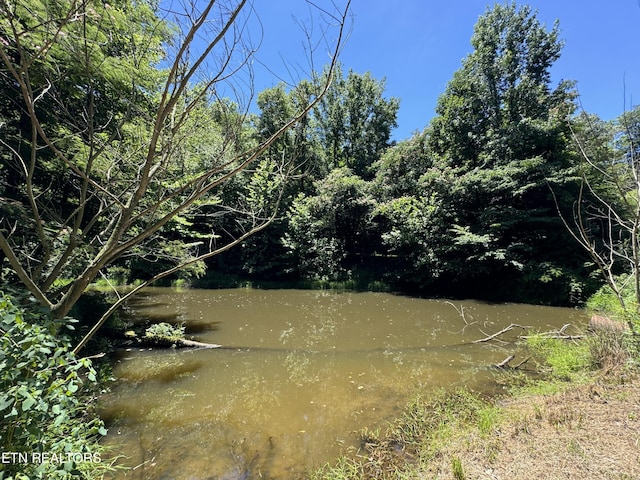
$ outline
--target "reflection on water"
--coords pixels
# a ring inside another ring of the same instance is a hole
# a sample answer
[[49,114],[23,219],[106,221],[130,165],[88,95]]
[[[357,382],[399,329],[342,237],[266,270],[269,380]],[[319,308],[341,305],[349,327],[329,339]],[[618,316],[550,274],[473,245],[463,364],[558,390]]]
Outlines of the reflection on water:
[[514,351],[513,344],[474,344],[470,343],[515,322],[542,330],[586,323],[583,313],[575,310],[517,305],[489,305],[471,301],[455,302],[455,306],[442,301],[410,298],[377,293],[339,293],[327,291],[195,290],[178,292],[167,289],[150,289],[131,305],[140,318],[174,319],[185,324],[196,340],[225,345],[219,350],[137,351],[127,352],[114,368],[118,382],[113,392],[102,399],[102,411],[110,426],[106,442],[128,458],[126,464],[138,467],[125,478],[144,479],[201,479],[298,478],[306,471],[330,461],[357,441],[357,430],[385,424],[414,393],[464,384],[477,388],[491,388],[493,371],[485,367],[499,362]]

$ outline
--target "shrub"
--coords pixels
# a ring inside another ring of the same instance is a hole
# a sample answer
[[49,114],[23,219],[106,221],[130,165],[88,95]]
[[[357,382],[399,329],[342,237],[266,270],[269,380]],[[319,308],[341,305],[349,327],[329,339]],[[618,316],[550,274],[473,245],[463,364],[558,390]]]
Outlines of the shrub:
[[623,285],[623,289],[621,293],[624,304],[624,308],[616,295],[608,285],[603,286],[587,300],[586,305],[587,310],[597,313],[603,313],[610,317],[623,322],[629,325],[636,325],[640,329],[640,319],[638,313],[639,309],[635,297],[635,292],[632,280],[628,275],[618,277],[618,282]]
[[87,410],[88,387],[96,381],[96,374],[89,359],[77,359],[70,349],[68,337],[59,333],[63,328],[72,328],[69,320],[58,322],[51,320],[44,314],[39,314],[16,307],[8,296],[0,293],[0,426],[0,451],[3,455],[4,471],[0,473],[0,479],[53,479],[92,478],[107,467],[100,463],[101,448],[97,444],[98,438],[106,433],[103,423],[97,418],[90,417]]
[[[602,326],[594,323],[593,317],[590,326],[594,326],[594,335],[590,337],[588,342],[593,363],[596,367],[605,370],[615,370],[630,363],[637,363],[640,359],[640,317],[638,310],[632,278],[622,276],[617,279],[624,287],[622,293],[625,309],[609,286],[605,285],[588,299],[586,308],[595,314],[603,314],[607,318],[611,318],[625,326],[624,328],[597,328]],[[626,327],[631,328],[630,332]]]
[[597,368],[607,371],[620,369],[626,365],[631,356],[632,346],[631,336],[627,332],[611,330],[597,330],[592,336],[588,338],[588,344],[593,365]]

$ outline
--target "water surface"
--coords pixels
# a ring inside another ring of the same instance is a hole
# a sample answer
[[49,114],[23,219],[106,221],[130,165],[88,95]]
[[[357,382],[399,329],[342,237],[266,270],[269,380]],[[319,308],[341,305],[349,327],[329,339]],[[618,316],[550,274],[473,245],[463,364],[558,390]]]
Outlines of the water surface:
[[113,392],[102,399],[102,411],[110,426],[106,442],[127,457],[125,464],[138,467],[123,479],[199,479],[300,478],[305,471],[331,461],[351,447],[356,447],[358,430],[385,425],[414,394],[463,385],[478,389],[495,388],[494,370],[490,367],[513,353],[523,359],[511,341],[522,332],[517,329],[500,338],[505,342],[471,343],[516,322],[540,330],[558,329],[568,322],[578,327],[587,323],[583,311],[557,308],[418,299],[381,293],[341,293],[330,291],[269,290],[192,290],[148,289],[130,305],[140,322],[151,320],[185,324],[193,339],[224,345],[220,350],[153,350],[134,348],[124,354],[113,369],[118,380]]

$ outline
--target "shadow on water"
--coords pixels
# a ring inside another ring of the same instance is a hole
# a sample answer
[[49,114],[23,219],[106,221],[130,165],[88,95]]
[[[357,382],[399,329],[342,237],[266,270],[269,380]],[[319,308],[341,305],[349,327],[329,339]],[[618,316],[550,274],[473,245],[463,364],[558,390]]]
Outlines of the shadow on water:
[[[512,354],[521,355],[515,342],[517,336],[505,337],[506,343],[471,343],[512,323],[530,325],[535,329],[544,330],[587,321],[581,311],[543,307],[458,302],[458,310],[445,302],[381,294],[317,292],[311,291],[200,290],[177,292],[167,289],[154,289],[147,305],[143,300],[130,308],[144,318],[178,318],[198,341],[222,344],[223,348],[207,350],[134,350],[122,353],[113,366],[118,382],[100,403],[110,431],[105,442],[128,457],[126,464],[139,467],[125,479],[209,479],[300,478],[307,470],[331,461],[348,447],[356,447],[360,429],[384,426],[414,395],[464,385],[482,391],[497,389],[492,366]],[[458,315],[464,306],[465,318]]]

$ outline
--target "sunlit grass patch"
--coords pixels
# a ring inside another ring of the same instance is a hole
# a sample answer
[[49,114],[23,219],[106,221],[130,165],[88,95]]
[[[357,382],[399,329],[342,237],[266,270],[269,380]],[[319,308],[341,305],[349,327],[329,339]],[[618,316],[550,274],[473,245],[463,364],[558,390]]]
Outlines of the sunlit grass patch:
[[540,364],[541,370],[556,379],[570,381],[578,381],[589,369],[591,365],[591,357],[588,343],[569,341],[563,339],[551,338],[541,335],[533,335],[527,339],[527,347]]

